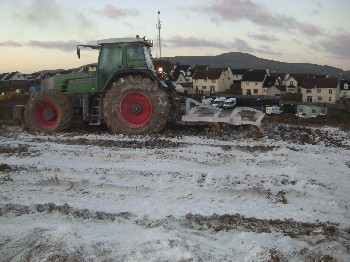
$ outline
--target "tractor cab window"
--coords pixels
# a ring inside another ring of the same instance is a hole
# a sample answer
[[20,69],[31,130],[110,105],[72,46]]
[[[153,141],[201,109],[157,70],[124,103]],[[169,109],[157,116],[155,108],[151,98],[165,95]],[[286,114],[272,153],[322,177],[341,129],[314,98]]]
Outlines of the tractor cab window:
[[106,44],[108,45],[104,45],[101,51],[99,59],[99,65],[100,85],[99,83],[100,88],[104,88],[103,87],[106,83],[109,77],[116,68],[121,68],[122,66],[122,49],[120,45],[110,45]]
[[153,58],[152,57],[151,50],[149,46],[143,46],[144,54],[146,61],[147,67],[154,70],[154,66],[152,60]]
[[145,67],[146,62],[143,49],[140,43],[129,43],[127,47],[127,58],[128,68],[130,68]]

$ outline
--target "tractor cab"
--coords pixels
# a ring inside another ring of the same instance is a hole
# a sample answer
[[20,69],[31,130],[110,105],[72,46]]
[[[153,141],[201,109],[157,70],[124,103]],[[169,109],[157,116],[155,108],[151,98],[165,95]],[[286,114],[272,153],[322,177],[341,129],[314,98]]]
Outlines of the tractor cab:
[[100,92],[104,89],[108,82],[118,71],[118,74],[122,73],[126,73],[136,69],[148,69],[154,71],[154,67],[152,61],[151,47],[153,46],[153,41],[149,41],[146,37],[142,38],[136,35],[136,38],[112,38],[97,41],[98,46],[84,45],[77,45],[77,52],[79,58],[80,56],[80,47],[88,47],[100,50],[99,54],[97,71],[98,79],[98,88]]

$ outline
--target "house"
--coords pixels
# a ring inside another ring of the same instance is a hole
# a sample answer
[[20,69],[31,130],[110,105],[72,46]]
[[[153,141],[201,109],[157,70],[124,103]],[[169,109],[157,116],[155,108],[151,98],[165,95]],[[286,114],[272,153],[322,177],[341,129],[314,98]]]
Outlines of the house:
[[196,94],[212,95],[225,92],[231,86],[233,77],[231,69],[229,68],[209,68],[205,70],[196,70],[192,78],[193,80],[193,87]]
[[340,94],[339,90],[338,79],[336,78],[304,78],[303,81],[302,88],[301,86],[302,100],[303,102],[330,103],[335,103],[339,98],[339,94]]
[[1,74],[0,75],[0,81],[4,81],[4,80],[7,76],[9,73],[3,73]]
[[176,84],[176,91],[180,93],[189,94],[196,94],[195,90],[193,88],[193,83],[191,82],[187,82],[189,83],[180,83]]
[[282,85],[274,85],[272,86],[267,90],[266,95],[269,96],[281,96],[281,95],[286,93],[286,87]]
[[350,98],[350,80],[340,80],[339,82],[340,98]]
[[308,78],[316,78],[316,75],[314,74],[295,73],[294,73],[287,73],[283,81],[283,85],[287,86],[286,87],[286,92],[289,93],[299,93],[303,83],[303,79]]
[[233,82],[237,82],[236,81],[240,83],[244,74],[249,71],[251,70],[249,69],[231,69],[233,77]]
[[241,82],[242,95],[264,95],[264,91],[263,87],[266,77],[270,75],[269,74],[268,70],[253,70],[246,72],[243,76]]
[[170,72],[173,77],[175,84],[180,83],[185,83],[192,82],[192,78],[195,71],[190,65],[175,65],[174,68]]
[[24,76],[20,73],[17,71],[15,72],[13,72],[6,75],[2,81],[25,81],[27,80],[25,76]]
[[93,64],[88,64],[80,67],[75,70],[74,72],[93,72],[97,71],[97,63],[91,63]]

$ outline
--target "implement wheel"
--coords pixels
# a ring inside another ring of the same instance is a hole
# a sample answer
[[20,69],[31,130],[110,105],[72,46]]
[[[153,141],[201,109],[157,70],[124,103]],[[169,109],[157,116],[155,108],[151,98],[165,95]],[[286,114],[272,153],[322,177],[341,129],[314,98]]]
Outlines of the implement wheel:
[[48,133],[56,132],[65,130],[71,125],[73,118],[74,114],[72,102],[67,95],[58,90],[45,90],[31,97],[28,103],[25,112],[25,118],[26,124],[29,130],[36,131],[42,131]]
[[165,90],[158,87],[158,84],[147,78],[145,78],[139,75],[130,75],[126,77],[119,79],[118,82],[112,84],[112,86],[106,93],[103,104],[103,112],[104,120],[108,127],[115,133],[134,134],[151,134],[159,132],[164,129],[165,126],[168,121],[170,109],[169,98]]

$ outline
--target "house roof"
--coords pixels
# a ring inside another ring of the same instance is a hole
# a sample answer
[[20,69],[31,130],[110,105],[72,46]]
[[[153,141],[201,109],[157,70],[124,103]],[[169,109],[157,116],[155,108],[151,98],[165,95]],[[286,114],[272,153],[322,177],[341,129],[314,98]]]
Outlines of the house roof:
[[0,79],[1,81],[4,77],[5,79],[5,75],[6,76],[10,73],[3,73],[1,74],[0,75]]
[[184,87],[188,88],[193,87],[193,83],[191,82],[188,82],[184,83],[180,83],[177,85],[182,85],[180,86]]
[[243,74],[250,70],[251,69],[231,69],[233,75],[245,75]]
[[12,77],[18,73],[17,70],[16,72],[12,72],[7,75],[4,80],[6,81],[7,80],[11,80]]
[[279,86],[275,86],[278,90],[282,92],[286,92],[286,87],[281,85],[277,85]]
[[[192,76],[194,74],[195,70],[189,65],[177,65],[172,74],[175,79],[178,79],[181,74],[185,75],[183,76],[185,77]],[[188,76],[187,73],[190,73]],[[184,74],[182,73],[183,71],[184,73]]]
[[242,78],[242,81],[255,82],[263,82],[267,74],[266,70],[253,70],[245,73]]
[[193,76],[193,79],[219,79],[221,75],[224,70],[220,69],[208,69],[206,70],[196,70],[196,71]]
[[315,74],[311,74],[297,73],[290,73],[288,78],[287,81],[292,77],[298,82],[298,86],[302,86],[303,80],[305,78],[315,78]]
[[339,79],[335,78],[304,78],[302,87],[307,89],[318,88],[337,88]]
[[270,73],[270,75],[280,79],[280,80],[284,80],[284,79],[286,75],[286,73],[283,73],[274,72]]
[[179,72],[182,70],[182,71],[187,72],[187,70],[190,70],[188,69],[192,67],[189,65],[177,65],[175,69],[174,68],[175,73],[176,71]]
[[273,76],[267,76],[263,84],[263,87],[270,87],[274,85],[275,85],[277,78]]
[[195,65],[194,69],[197,70],[205,70],[209,68],[209,65]]

